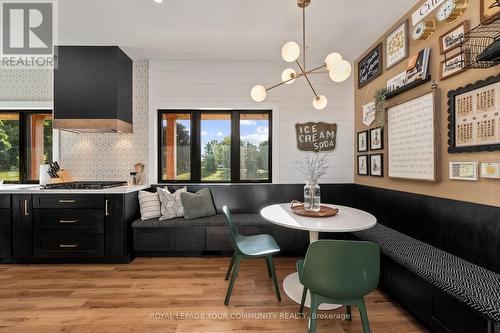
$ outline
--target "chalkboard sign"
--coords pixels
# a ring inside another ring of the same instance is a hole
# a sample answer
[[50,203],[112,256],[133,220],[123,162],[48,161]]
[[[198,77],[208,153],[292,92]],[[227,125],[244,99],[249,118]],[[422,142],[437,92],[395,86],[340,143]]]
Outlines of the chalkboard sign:
[[306,123],[297,123],[296,126],[297,148],[302,151],[320,152],[332,151],[336,148],[336,144],[337,124],[331,124],[323,122],[310,122]]
[[369,83],[382,74],[383,69],[382,52],[382,45],[381,43],[376,47],[365,57],[359,61],[358,66],[358,89],[362,88]]

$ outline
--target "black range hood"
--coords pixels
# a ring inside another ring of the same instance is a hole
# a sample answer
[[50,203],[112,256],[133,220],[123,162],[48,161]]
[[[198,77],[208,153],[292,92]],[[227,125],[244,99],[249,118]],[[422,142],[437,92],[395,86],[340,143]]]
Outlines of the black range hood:
[[132,61],[118,46],[57,46],[56,53],[58,66],[54,71],[54,128],[75,132],[112,133],[132,133]]

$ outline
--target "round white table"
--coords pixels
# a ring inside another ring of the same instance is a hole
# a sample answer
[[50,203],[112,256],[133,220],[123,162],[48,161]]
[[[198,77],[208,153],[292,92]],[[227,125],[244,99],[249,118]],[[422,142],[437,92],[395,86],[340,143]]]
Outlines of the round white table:
[[[361,210],[345,206],[326,204],[321,204],[334,208],[338,208],[339,212],[336,216],[324,218],[303,217],[295,214],[291,211],[289,202],[286,204],[278,204],[265,207],[260,212],[262,217],[266,220],[274,224],[290,228],[309,231],[309,237],[310,243],[318,240],[319,232],[326,232],[341,233],[359,231],[368,229],[374,226],[377,221],[373,215]],[[296,272],[287,276],[283,283],[284,290],[288,297],[300,305],[303,288],[299,281],[298,273]],[[341,305],[329,304],[322,304],[319,309],[322,310],[332,310],[341,307]],[[310,297],[308,292],[306,299],[305,306],[310,307]]]

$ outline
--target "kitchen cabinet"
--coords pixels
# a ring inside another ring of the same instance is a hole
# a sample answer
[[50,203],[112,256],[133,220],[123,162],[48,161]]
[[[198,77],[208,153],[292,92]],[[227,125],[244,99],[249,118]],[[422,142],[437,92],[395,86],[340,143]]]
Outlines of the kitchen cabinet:
[[7,194],[8,195],[0,195],[0,261],[5,261],[11,259],[12,255],[12,233],[11,210],[11,196]]
[[[128,263],[132,257],[132,241],[131,224],[139,215],[138,193],[134,192],[126,194],[27,194],[7,196],[0,196],[0,213],[8,211],[9,220],[0,224],[0,235],[2,241],[0,247],[0,259],[4,259],[11,255],[11,243],[12,245],[13,263],[103,262],[109,262]],[[9,241],[12,234],[12,242]]]
[[33,231],[32,208],[32,200],[31,195],[21,194],[12,195],[12,231],[13,257],[15,261],[24,261],[33,258]]

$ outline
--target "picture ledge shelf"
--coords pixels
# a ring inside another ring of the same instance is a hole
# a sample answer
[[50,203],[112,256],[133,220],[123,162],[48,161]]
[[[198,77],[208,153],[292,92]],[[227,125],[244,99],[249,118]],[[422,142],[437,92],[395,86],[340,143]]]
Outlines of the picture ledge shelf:
[[423,84],[431,81],[431,75],[428,75],[426,79],[422,80],[415,81],[396,90],[392,92],[387,94],[385,100],[389,100],[395,97],[412,89]]

